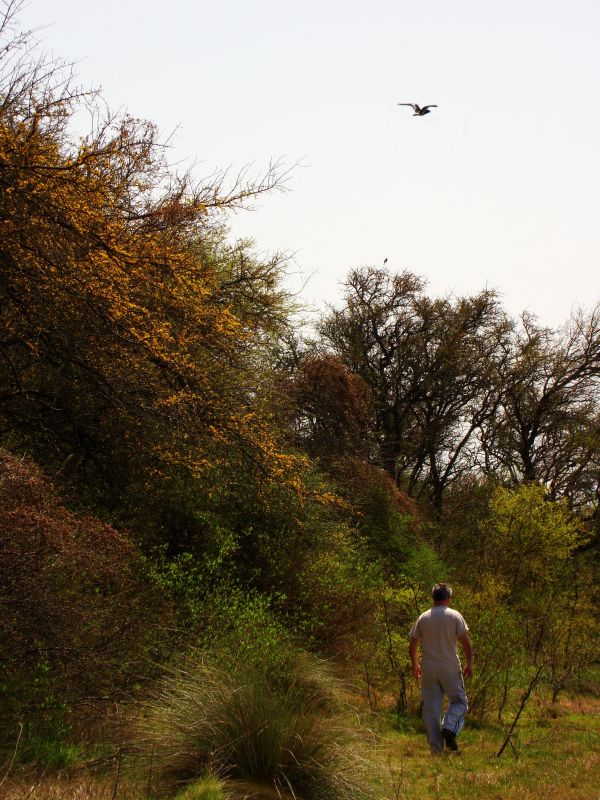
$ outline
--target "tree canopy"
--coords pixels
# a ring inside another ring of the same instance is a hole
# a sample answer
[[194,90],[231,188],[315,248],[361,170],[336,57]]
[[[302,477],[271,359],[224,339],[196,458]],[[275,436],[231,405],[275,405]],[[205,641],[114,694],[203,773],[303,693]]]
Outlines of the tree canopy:
[[[248,242],[227,243],[221,214],[278,183],[272,168],[261,181],[224,189],[222,176],[199,184],[169,168],[155,125],[128,117],[102,114],[98,98],[76,91],[59,64],[30,61],[26,38],[9,39],[0,48],[0,68],[5,78],[0,86],[0,410],[3,435],[18,446],[30,448],[43,460],[94,483],[106,499],[134,474],[151,474],[178,467],[198,473],[217,462],[219,449],[233,449],[270,478],[281,479],[294,461],[281,450],[264,406],[267,380],[260,381],[260,355],[286,323],[287,301],[278,284],[283,262],[279,257],[257,259]],[[80,140],[73,136],[73,116],[89,106],[93,130]],[[10,14],[2,32],[9,35]]]

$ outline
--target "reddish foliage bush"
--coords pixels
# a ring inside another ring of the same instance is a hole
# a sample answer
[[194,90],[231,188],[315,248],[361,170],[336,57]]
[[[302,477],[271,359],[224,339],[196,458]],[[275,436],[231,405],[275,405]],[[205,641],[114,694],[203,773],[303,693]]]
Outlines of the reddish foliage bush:
[[341,495],[349,501],[355,513],[353,523],[366,539],[377,556],[383,558],[383,563],[394,569],[401,563],[416,541],[421,521],[417,507],[414,501],[399,489],[386,472],[374,465],[356,458],[347,457],[334,464],[330,471]]
[[295,425],[299,442],[311,455],[318,456],[328,461],[349,453],[366,456],[372,444],[369,433],[369,427],[372,401],[371,390],[361,377],[351,372],[338,358],[328,355],[307,356],[302,362],[289,390],[295,411]]
[[86,699],[110,696],[127,682],[144,650],[144,644],[153,628],[140,560],[130,542],[110,526],[91,518],[73,514],[62,505],[51,484],[34,463],[0,451],[0,672],[3,676],[0,688],[6,702],[0,703],[9,713],[27,716],[35,706],[47,701],[38,694],[51,695],[71,704]]

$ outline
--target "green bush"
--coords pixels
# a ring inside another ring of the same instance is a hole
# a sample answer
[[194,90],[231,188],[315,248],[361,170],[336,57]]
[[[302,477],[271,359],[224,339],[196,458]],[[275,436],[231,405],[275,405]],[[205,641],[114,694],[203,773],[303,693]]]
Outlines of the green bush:
[[218,649],[221,661],[227,663],[262,663],[275,673],[287,668],[286,660],[292,646],[292,636],[277,616],[285,599],[278,596],[270,597],[254,589],[244,589],[236,580],[227,562],[227,547],[213,558],[199,558],[189,552],[169,559],[163,551],[156,551],[153,560],[147,560],[151,580],[158,590],[172,600],[177,607],[182,639],[188,641],[192,638],[196,647],[211,650]]
[[505,603],[503,595],[503,582],[489,578],[479,592],[463,592],[460,610],[469,624],[475,656],[475,671],[468,687],[470,717],[481,719],[492,716],[500,719],[503,711],[524,680],[525,666],[523,632],[525,623],[517,613]]
[[282,486],[265,488],[262,492],[252,492],[250,485],[238,487],[239,497],[227,492],[213,501],[223,503],[217,524],[213,512],[202,514],[205,526],[203,545],[174,556],[164,548],[156,550],[147,562],[153,583],[161,592],[172,599],[178,610],[180,628],[192,632],[199,645],[212,647],[215,635],[219,640],[226,631],[237,647],[245,643],[248,630],[259,628],[264,642],[274,637],[273,627],[279,628],[276,637],[281,639],[283,626],[316,649],[329,654],[353,649],[355,639],[371,626],[376,603],[373,595],[382,581],[380,565],[374,561],[364,537],[351,525],[335,500],[322,500],[327,486],[315,471],[305,474],[307,495],[297,494]]

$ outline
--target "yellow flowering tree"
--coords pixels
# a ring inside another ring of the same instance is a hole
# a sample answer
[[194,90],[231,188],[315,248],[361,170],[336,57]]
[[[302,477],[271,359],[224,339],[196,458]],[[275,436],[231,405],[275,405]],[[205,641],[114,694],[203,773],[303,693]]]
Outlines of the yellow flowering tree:
[[[239,180],[226,190],[223,177],[197,184],[170,169],[154,125],[128,117],[99,116],[97,98],[76,92],[59,64],[28,61],[30,37],[13,31],[14,11],[9,10],[0,26],[0,376],[0,422],[7,444],[33,450],[42,461],[49,462],[113,499],[125,483],[175,471],[198,474],[217,463],[220,452],[232,451],[270,479],[287,479],[295,459],[282,452],[270,421],[260,363],[267,353],[267,343],[285,322],[285,298],[278,286],[282,265],[280,258],[257,259],[246,241],[229,246],[223,226],[223,212],[278,184],[274,168],[257,182]],[[91,132],[79,140],[72,135],[73,117],[87,105],[93,110]]]

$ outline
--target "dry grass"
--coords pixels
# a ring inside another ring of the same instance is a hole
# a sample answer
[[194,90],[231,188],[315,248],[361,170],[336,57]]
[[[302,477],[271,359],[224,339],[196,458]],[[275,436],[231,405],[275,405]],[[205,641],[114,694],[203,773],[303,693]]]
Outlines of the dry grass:
[[0,788],[0,797],[4,800],[118,800],[147,800],[147,794],[140,785],[130,780],[119,780],[115,797],[115,776],[110,776],[97,779],[83,775],[71,776],[55,775],[38,776],[34,773],[8,777]]

